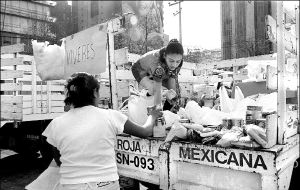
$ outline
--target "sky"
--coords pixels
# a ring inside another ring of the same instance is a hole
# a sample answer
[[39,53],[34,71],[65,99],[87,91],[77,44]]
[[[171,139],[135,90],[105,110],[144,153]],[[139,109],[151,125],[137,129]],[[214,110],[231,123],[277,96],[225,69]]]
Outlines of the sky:
[[[181,3],[182,11],[182,38],[184,47],[194,48],[213,49],[221,49],[221,29],[220,6],[220,1],[184,1]],[[170,7],[168,3],[174,3],[174,1],[164,1],[164,33],[169,35],[169,39],[175,38],[179,39],[179,15],[173,16],[173,15],[178,9],[178,5],[174,5]],[[299,1],[284,1],[284,7],[292,11],[298,3],[299,6]]]
[[[182,43],[184,47],[194,48],[213,49],[221,49],[221,41],[220,2],[218,1],[184,1],[181,3],[182,11],[182,38],[183,42]],[[168,4],[169,2],[174,3],[174,1],[164,1],[164,33],[169,35],[169,39],[175,38],[179,39],[179,15],[173,16],[176,11],[178,11],[178,4],[170,7]]]

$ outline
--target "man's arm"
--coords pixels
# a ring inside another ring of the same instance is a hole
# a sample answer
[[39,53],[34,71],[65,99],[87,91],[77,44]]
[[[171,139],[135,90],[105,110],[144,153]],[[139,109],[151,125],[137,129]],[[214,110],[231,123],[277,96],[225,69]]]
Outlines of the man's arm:
[[162,117],[162,112],[158,110],[153,110],[148,117],[147,120],[143,126],[139,125],[133,122],[128,119],[124,125],[124,130],[123,132],[128,134],[143,138],[148,137],[153,135],[153,128],[157,119],[157,118]]

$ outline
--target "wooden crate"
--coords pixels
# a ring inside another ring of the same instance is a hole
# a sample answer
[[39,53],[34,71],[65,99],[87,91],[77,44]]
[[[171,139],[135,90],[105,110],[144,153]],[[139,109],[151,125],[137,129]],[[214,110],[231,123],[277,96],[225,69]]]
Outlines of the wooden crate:
[[16,52],[23,52],[20,44],[3,48],[7,54],[1,54],[1,81],[2,79],[1,88],[1,121],[8,120],[13,120],[26,121],[37,120],[52,119],[64,112],[64,80],[47,81],[47,82],[41,80],[37,73],[35,63],[33,56],[19,54]]

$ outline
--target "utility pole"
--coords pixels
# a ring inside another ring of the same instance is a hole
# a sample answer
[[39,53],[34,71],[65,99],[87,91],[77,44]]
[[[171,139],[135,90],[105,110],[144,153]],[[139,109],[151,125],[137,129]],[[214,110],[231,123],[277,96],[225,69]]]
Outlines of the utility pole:
[[179,10],[176,12],[172,14],[175,16],[178,14],[179,14],[179,40],[182,45],[182,29],[181,14],[182,9],[181,6],[181,2],[183,2],[183,0],[176,1],[176,0],[175,1],[175,3],[170,3],[169,1],[169,6],[172,6],[178,4],[179,6]]

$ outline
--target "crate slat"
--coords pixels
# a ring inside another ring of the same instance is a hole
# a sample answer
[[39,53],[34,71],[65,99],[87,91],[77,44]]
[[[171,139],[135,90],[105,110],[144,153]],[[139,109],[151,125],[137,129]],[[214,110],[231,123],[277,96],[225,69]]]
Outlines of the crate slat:
[[[24,76],[18,80],[27,81],[32,81],[33,76],[31,75],[33,74],[29,74],[28,73],[24,74]],[[53,84],[64,84],[65,82],[65,80],[54,80],[50,82]],[[42,81],[40,77],[37,75],[36,76],[36,80],[37,82],[41,82]]]
[[13,45],[5,46],[1,46],[1,54],[9,54],[23,52],[24,50],[24,48],[25,44],[15,44]]
[[23,116],[23,114],[21,113],[3,112],[1,109],[1,120],[22,120]]
[[[51,101],[51,107],[64,107],[65,105],[63,101]],[[47,101],[37,101],[37,107],[39,108],[44,107],[42,108],[47,108],[48,106],[48,105]]]
[[[124,82],[121,82],[117,83],[117,89],[118,97],[128,97],[129,95],[129,83]],[[104,84],[100,84],[100,98],[110,98],[110,87]]]
[[[60,85],[51,85],[50,87],[50,91],[59,91],[64,92],[64,86]],[[39,91],[47,91],[47,86],[45,85],[36,85],[36,90]],[[32,91],[32,85],[23,85],[22,87],[22,91]]]
[[1,95],[1,104],[6,104],[4,103],[9,104],[15,104],[22,103],[23,101],[23,97],[21,96],[15,96]]
[[[63,101],[51,101],[51,107],[64,107],[65,105]],[[47,101],[37,101],[37,108],[47,108],[48,106]],[[32,101],[24,101],[23,104],[23,106],[21,107],[26,108],[32,108],[33,106]]]
[[[51,100],[56,101],[63,101],[65,99],[65,95],[63,94],[59,95],[61,94],[52,94],[51,96]],[[38,101],[42,100],[46,101],[47,100],[47,96],[46,95],[40,96],[42,95],[37,95],[36,100]],[[32,101],[32,95],[23,95],[23,101]]]
[[[18,80],[27,81],[32,81],[33,76],[31,75],[33,74],[28,74],[30,75],[25,75],[21,78]],[[36,81],[39,82],[41,82],[42,81],[38,75],[36,77]]]
[[24,101],[22,107],[23,108],[32,108],[33,107],[32,102],[33,101]]
[[32,65],[18,65],[17,67],[17,71],[18,70],[26,71],[31,74],[32,72]]
[[[64,107],[52,107],[51,109],[51,113],[63,113],[64,111]],[[39,109],[36,109],[36,113],[34,114],[46,114],[48,113],[48,109],[44,108],[46,109],[37,108]],[[33,112],[33,108],[24,108],[23,110],[23,114],[26,115],[32,114]]]
[[10,66],[19,65],[23,65],[23,58],[19,57],[21,58],[12,58],[2,59],[1,57],[1,67],[4,66]]
[[24,71],[23,73],[23,71],[15,70],[7,70],[5,71],[1,71],[1,80],[9,79],[18,78],[22,78],[23,76]]
[[0,83],[0,87],[1,91],[18,91],[22,90],[22,84],[18,83],[17,84],[15,83]]
[[1,104],[1,110],[4,112],[21,113],[22,113],[22,103],[14,105],[10,104]]

